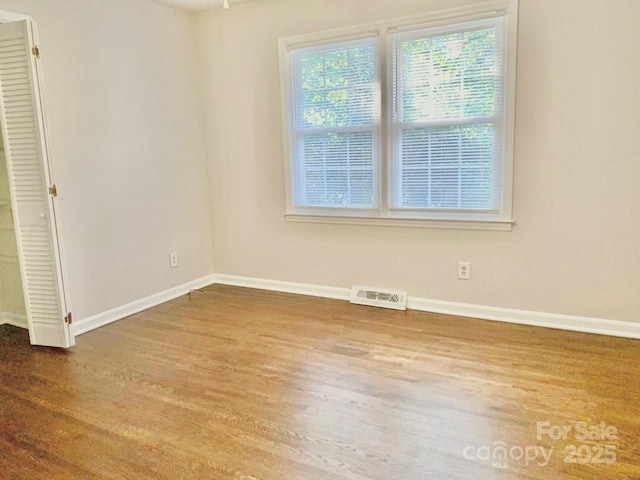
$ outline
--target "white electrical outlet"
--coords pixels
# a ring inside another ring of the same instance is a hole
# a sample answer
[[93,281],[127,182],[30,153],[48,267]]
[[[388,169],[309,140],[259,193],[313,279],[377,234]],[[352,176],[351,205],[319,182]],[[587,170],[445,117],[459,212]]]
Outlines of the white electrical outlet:
[[471,263],[469,262],[458,262],[458,279],[463,280],[470,280],[471,274]]
[[170,254],[170,268],[177,268],[178,266],[178,254],[177,252],[173,252],[171,253]]

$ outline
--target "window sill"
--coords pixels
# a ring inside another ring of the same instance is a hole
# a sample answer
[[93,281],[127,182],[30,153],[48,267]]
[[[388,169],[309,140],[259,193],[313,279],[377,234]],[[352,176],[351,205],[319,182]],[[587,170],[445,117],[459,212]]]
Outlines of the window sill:
[[512,231],[515,221],[481,220],[464,220],[442,219],[410,218],[351,216],[318,215],[300,214],[284,214],[288,222],[301,223],[335,224],[350,225],[375,226],[405,227],[408,228],[425,228],[469,230],[506,231]]

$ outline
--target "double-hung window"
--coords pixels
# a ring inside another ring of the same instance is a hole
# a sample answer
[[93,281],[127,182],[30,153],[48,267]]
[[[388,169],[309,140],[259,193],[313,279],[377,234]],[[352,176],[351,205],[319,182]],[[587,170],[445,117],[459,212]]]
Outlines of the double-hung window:
[[329,33],[281,40],[285,146],[287,153],[287,219],[330,222],[437,226],[446,227],[511,229],[511,213],[515,82],[515,1],[506,0],[499,9],[494,3],[487,7],[477,6],[466,11],[449,11],[410,20],[392,21]]
[[336,43],[292,51],[291,59],[293,68],[292,128],[291,132],[294,158],[292,190],[294,205],[311,209],[322,208],[338,211],[343,209],[374,210],[378,208],[379,197],[380,143],[379,78],[377,46],[375,37]]

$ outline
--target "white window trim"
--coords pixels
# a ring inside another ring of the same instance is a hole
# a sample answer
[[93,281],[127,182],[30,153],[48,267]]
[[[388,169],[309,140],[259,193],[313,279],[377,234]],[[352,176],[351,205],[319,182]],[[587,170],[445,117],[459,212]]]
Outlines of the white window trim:
[[[515,223],[513,219],[513,177],[515,122],[518,0],[497,0],[479,4],[431,12],[422,15],[393,19],[350,27],[288,37],[279,39],[283,141],[285,160],[284,164],[286,205],[285,216],[288,221],[296,222],[388,226],[510,231]],[[387,95],[391,72],[387,62],[388,34],[466,22],[498,16],[506,16],[505,88],[504,115],[505,124],[503,179],[503,201],[500,218],[483,214],[471,215],[459,212],[436,212],[427,216],[411,216],[411,212],[394,212],[388,208],[389,183],[388,164],[391,155],[389,137],[391,122]],[[291,135],[294,118],[290,108],[291,78],[289,55],[290,50],[336,42],[361,39],[374,35],[379,38],[379,51],[381,75],[381,156],[380,211],[370,212],[354,209],[313,208],[309,209],[294,207],[292,200],[293,190],[292,185],[293,139]]]

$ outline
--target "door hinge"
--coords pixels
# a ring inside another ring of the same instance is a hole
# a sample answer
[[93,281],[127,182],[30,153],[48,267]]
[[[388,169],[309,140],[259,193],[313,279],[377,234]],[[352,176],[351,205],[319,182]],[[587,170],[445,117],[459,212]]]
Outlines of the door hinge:
[[69,325],[70,325],[73,323],[73,319],[72,314],[70,311],[64,318],[65,323]]
[[36,45],[35,44],[32,48],[32,52],[36,59],[40,59],[40,50],[38,46]]
[[54,184],[50,186],[48,192],[49,190],[49,194],[54,197],[57,197],[58,193],[57,188],[58,187]]

